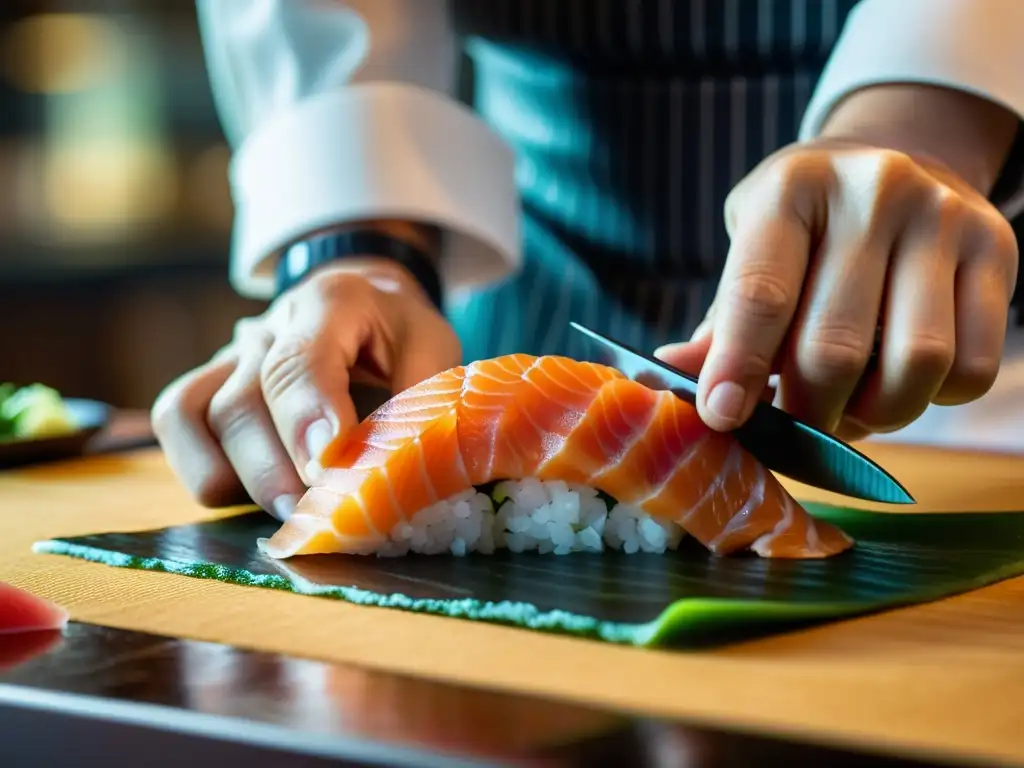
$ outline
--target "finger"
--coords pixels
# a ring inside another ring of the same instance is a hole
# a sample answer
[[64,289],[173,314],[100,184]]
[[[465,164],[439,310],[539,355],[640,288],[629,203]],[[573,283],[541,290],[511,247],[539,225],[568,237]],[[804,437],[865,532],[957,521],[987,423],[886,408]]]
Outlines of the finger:
[[[710,345],[710,336],[706,336],[696,341],[682,342],[665,345],[655,350],[654,356],[676,369],[694,376],[698,376]],[[777,383],[772,381],[772,376],[769,380],[761,394],[760,399],[770,403],[776,398]]]
[[225,353],[173,382],[165,388],[155,401],[151,414],[152,427],[172,471],[189,493],[204,505],[213,507],[230,505],[244,500],[244,490],[233,468],[207,423],[206,416],[210,401],[235,369],[236,361],[232,354]]
[[709,324],[705,332],[691,341],[675,343],[664,345],[655,350],[654,356],[679,370],[694,376],[699,376],[711,345],[711,328]]
[[278,337],[266,354],[260,374],[262,391],[272,422],[281,438],[290,461],[308,482],[313,482],[320,471],[319,461],[324,450],[337,437],[350,431],[357,423],[357,414],[351,398],[349,367],[358,355],[358,348],[362,343],[361,328],[353,324],[336,326],[332,324],[311,338],[292,331]]
[[956,299],[955,341],[956,355],[952,366],[933,402],[944,405],[955,405],[970,402],[984,395],[994,384],[1001,362],[1008,320],[1009,294],[1005,271],[994,260],[980,259],[964,262],[956,273],[955,293]]
[[305,487],[280,439],[263,398],[260,374],[263,358],[270,342],[266,339],[250,340],[241,351],[238,366],[211,399],[207,415],[207,421],[246,491],[255,503],[279,519],[287,519],[295,507]]
[[374,333],[373,290],[357,275],[337,274],[329,281],[310,285],[274,314],[275,339],[265,355],[260,373],[262,392],[273,423],[296,470],[309,483],[315,482],[322,470],[321,461],[324,452],[331,443],[351,430],[359,422],[350,391],[352,369],[359,365],[371,373],[370,379],[390,378],[390,346],[380,333]]
[[876,369],[862,381],[860,389],[846,411],[852,418],[874,432],[891,432],[909,424],[922,414],[938,392],[952,366],[956,349],[954,280],[956,268],[956,253],[943,243],[956,242],[955,233],[941,230],[921,234],[899,246],[891,264],[882,322],[882,334]]
[[747,223],[740,223],[733,239],[716,298],[716,311],[710,347],[700,375],[698,409],[703,420],[713,429],[728,430],[737,427],[748,418],[765,386],[797,305],[809,257],[810,235],[805,225],[793,214],[773,215],[763,210],[751,212]]
[[891,239],[873,233],[858,240],[845,235],[842,228],[831,229],[818,261],[811,267],[781,365],[779,405],[794,416],[826,431],[835,429],[871,357],[885,285]]
[[870,436],[871,430],[851,419],[843,417],[833,432],[835,436],[847,443],[858,441]]
[[690,342],[695,342],[710,338],[714,325],[714,321],[716,314],[716,304],[713,300],[703,319],[694,330],[690,338]]
[[402,339],[396,354],[392,384],[392,392],[396,394],[416,385],[437,374],[460,364],[462,353],[457,337],[441,316],[424,318],[408,330],[406,338]]

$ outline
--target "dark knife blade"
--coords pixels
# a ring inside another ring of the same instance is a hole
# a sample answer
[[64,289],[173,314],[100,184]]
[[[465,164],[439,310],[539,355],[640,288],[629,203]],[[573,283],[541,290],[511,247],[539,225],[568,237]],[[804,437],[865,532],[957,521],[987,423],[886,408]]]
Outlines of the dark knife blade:
[[[733,433],[742,445],[769,469],[804,484],[855,498],[894,504],[911,504],[916,502],[905,488],[886,470],[848,444],[795,418],[767,402],[761,401],[748,421]],[[653,389],[672,391],[675,395],[692,404],[696,402],[697,378],[572,321],[571,326],[600,344],[611,358],[609,365],[621,371],[624,375]]]

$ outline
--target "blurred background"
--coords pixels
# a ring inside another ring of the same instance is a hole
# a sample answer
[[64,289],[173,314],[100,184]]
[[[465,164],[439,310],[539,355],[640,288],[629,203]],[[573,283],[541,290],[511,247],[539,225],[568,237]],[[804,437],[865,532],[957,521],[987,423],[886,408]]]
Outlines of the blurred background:
[[193,4],[188,0],[109,0],[55,1],[3,0],[0,11],[0,381],[43,381],[70,396],[96,398],[122,407],[148,407],[161,388],[175,376],[201,362],[229,339],[236,318],[262,310],[261,304],[240,299],[228,285],[227,272],[232,209],[226,175],[229,154],[220,131],[205,70]]
[[[193,0],[0,0],[0,382],[43,382],[70,396],[98,399],[120,407],[148,409],[159,390],[175,377],[205,360],[230,338],[234,321],[266,306],[240,298],[228,284],[228,257],[233,213],[227,179],[229,152],[220,130],[206,73]],[[472,102],[472,69],[463,57],[461,91],[463,100]],[[1017,220],[1018,239],[1023,235],[1024,218]]]

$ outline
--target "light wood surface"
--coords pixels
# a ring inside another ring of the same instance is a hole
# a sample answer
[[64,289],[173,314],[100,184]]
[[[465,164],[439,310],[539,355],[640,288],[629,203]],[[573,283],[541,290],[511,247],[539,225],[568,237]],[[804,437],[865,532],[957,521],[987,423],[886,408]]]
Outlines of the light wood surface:
[[[98,457],[0,475],[0,577],[67,605],[75,619],[118,627],[231,643],[238,646],[360,664],[505,689],[530,691],[637,712],[782,734],[809,735],[819,741],[973,757],[1001,764],[1024,764],[1024,578],[1007,582],[956,598],[713,651],[696,653],[626,648],[493,626],[190,579],[166,574],[134,572],[29,552],[33,540],[108,530],[134,530],[209,518],[213,513],[197,508],[174,482],[158,452],[146,451],[131,455]],[[1024,458],[877,445],[864,449],[895,473],[921,502],[916,511],[1024,510]],[[800,498],[830,500],[829,496],[787,482]]]

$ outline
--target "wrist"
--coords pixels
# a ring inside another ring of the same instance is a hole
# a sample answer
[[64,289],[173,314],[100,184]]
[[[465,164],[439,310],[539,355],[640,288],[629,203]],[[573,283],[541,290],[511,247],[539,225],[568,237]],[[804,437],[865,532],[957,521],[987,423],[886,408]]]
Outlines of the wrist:
[[379,228],[368,228],[365,223],[358,227],[347,226],[325,229],[296,242],[282,252],[276,268],[277,288],[278,295],[309,278],[311,274],[326,271],[386,272],[406,283],[411,283],[439,311],[443,311],[443,296],[437,262],[438,248],[427,250],[432,244],[429,239],[431,235],[426,230],[416,233],[417,237],[401,238]]
[[988,196],[999,177],[1015,137],[1019,121],[1013,113],[997,104],[965,92],[935,86],[894,84],[869,87],[855,92],[838,104],[825,121],[821,133],[823,139],[855,141],[860,143],[896,150],[926,161],[929,165],[946,168],[983,195]]

